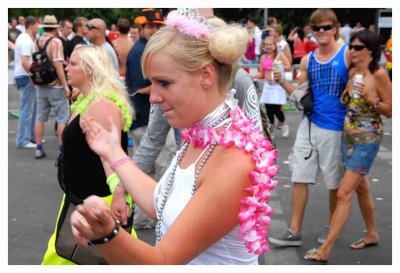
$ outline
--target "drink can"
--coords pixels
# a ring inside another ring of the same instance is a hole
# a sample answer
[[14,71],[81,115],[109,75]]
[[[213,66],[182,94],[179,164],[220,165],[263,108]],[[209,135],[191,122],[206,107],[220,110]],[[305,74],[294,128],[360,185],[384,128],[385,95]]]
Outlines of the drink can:
[[[353,86],[356,84],[362,84],[364,82],[364,78],[362,74],[356,74],[355,76],[354,74],[352,81],[353,79]],[[361,97],[356,89],[353,87],[352,94],[352,98],[355,99],[360,99]]]
[[284,63],[283,65],[282,61],[276,59],[274,62],[274,70],[281,73],[282,77],[280,80],[280,82],[284,82],[285,80],[285,76]]

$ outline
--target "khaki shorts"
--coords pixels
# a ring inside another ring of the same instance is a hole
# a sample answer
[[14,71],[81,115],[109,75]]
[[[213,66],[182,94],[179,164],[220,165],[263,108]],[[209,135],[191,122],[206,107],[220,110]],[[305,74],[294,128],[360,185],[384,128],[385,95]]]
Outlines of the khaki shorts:
[[[309,122],[307,118],[304,118],[299,126],[294,146],[290,158],[290,164],[292,171],[292,181],[298,183],[307,183],[314,184],[317,182],[319,173],[320,173],[326,185],[327,189],[332,190],[336,189],[339,187],[344,171],[344,167],[342,162],[341,147],[341,140],[342,132],[324,129],[319,127],[313,123],[311,123],[311,145],[309,139]],[[313,149],[311,157],[306,160],[305,158],[309,156],[311,149]]]
[[37,108],[36,121],[42,122],[46,122],[48,120],[51,109],[53,109],[55,113],[55,119],[57,123],[62,124],[66,124],[70,115],[69,103],[65,96],[63,87],[43,86],[37,86],[37,95],[36,99],[37,103]]

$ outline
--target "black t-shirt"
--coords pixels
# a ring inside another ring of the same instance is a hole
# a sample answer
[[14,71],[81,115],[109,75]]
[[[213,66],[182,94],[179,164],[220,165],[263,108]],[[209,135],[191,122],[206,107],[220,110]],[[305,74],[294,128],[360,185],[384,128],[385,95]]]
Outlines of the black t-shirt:
[[147,40],[141,37],[135,44],[131,49],[128,55],[126,65],[126,84],[128,92],[131,96],[130,97],[135,110],[135,118],[130,129],[132,130],[140,127],[148,125],[150,109],[149,95],[136,93],[134,96],[132,96],[137,90],[151,85],[151,82],[143,77],[141,66],[141,60]]
[[70,57],[73,51],[76,46],[76,45],[81,44],[86,44],[82,36],[76,35],[68,42],[67,49],[67,56]]
[[69,56],[68,57],[67,50],[68,45],[69,41],[68,40],[64,40],[63,38],[59,36],[58,38],[62,41],[63,47],[64,60],[67,61]]
[[21,32],[20,30],[16,29],[9,29],[8,32],[8,40],[14,43]]

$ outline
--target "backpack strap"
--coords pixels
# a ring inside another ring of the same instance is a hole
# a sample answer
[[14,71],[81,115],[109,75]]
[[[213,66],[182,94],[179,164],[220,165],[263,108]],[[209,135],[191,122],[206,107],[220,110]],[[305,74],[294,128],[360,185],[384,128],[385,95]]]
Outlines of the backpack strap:
[[54,37],[50,37],[46,42],[43,48],[42,49],[39,45],[39,39],[37,39],[36,43],[37,41],[38,50],[41,51],[45,51],[48,45],[53,38],[56,38]]

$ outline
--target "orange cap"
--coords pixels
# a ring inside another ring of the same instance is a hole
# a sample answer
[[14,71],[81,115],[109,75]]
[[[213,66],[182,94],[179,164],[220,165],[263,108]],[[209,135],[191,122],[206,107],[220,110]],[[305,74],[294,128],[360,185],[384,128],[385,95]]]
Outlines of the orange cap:
[[147,24],[164,24],[164,21],[161,10],[159,9],[147,8],[149,9],[144,9],[142,10],[142,14],[134,19],[134,24],[140,25]]

